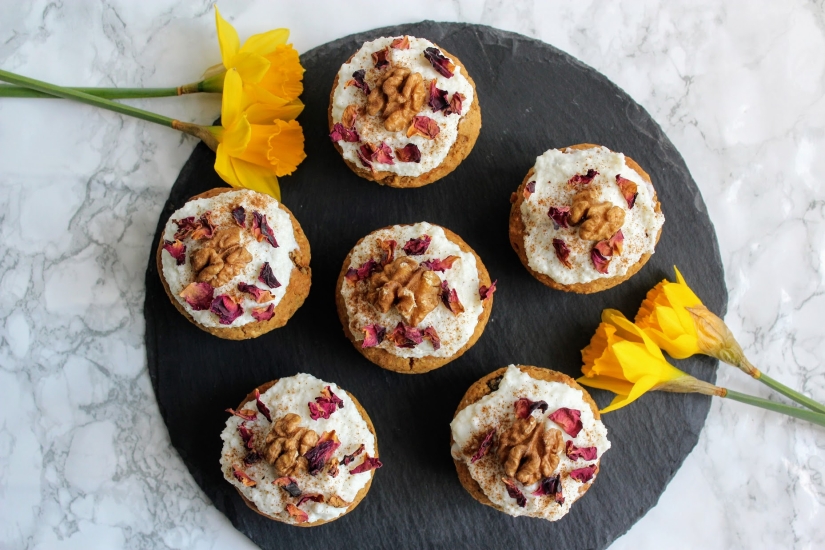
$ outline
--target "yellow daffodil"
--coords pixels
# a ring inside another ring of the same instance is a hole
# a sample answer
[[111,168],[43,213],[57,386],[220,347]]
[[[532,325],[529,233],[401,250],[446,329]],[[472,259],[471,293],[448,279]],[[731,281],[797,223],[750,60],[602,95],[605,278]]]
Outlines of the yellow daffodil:
[[591,387],[608,390],[618,394],[609,406],[600,411],[604,413],[618,409],[634,401],[646,392],[685,377],[693,378],[668,363],[659,348],[642,330],[624,317],[619,311],[608,309],[602,312],[602,321],[588,346],[582,350],[583,365],[582,370],[585,376],[578,379],[579,383]]

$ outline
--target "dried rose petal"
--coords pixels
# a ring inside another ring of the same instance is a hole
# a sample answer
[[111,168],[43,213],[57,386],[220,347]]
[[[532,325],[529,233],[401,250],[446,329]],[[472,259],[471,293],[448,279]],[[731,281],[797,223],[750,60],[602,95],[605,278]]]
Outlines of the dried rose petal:
[[324,495],[317,493],[310,493],[302,496],[297,503],[296,506],[299,507],[307,501],[311,501],[323,503],[324,501]]
[[407,137],[411,137],[414,135],[419,135],[428,139],[433,139],[440,133],[440,128],[437,122],[432,118],[424,116],[415,116],[407,132]]
[[333,478],[337,476],[339,472],[338,462],[332,460],[327,463],[326,473]]
[[264,404],[260,398],[260,391],[256,388],[254,393],[256,400],[256,406],[259,412],[270,422],[272,422],[271,414],[268,407]]
[[622,177],[621,175],[617,174],[616,179],[617,184],[628,205],[628,209],[632,209],[635,204],[636,199],[638,195],[638,191],[637,184],[628,179]]
[[481,285],[479,288],[479,296],[482,301],[492,297],[496,290],[497,279],[491,283],[492,284],[488,287],[485,285]]
[[346,466],[353,462],[358,455],[363,452],[365,448],[364,444],[362,444],[352,453],[344,456],[340,463],[341,465]]
[[302,492],[297,484],[297,482],[294,478],[288,477],[282,477],[273,481],[273,484],[280,487],[286,491],[289,495],[293,497],[297,497],[301,496]]
[[378,269],[378,264],[375,260],[371,259],[362,264],[359,268],[349,268],[345,276],[345,278],[351,282],[354,282],[366,279],[374,271]]
[[422,333],[423,338],[429,340],[432,345],[434,350],[439,350],[441,345],[440,339],[434,327],[430,326],[427,326]]
[[244,409],[237,411],[231,408],[225,409],[225,411],[246,421],[252,421],[257,419],[257,413],[254,411],[248,409]]
[[308,521],[308,514],[291,503],[286,504],[286,510],[290,516],[294,519],[296,523],[303,523]]
[[[591,252],[591,259],[595,269],[600,273],[607,274],[610,261],[611,254],[606,257],[595,245]],[[596,244],[606,243],[606,241],[602,241]]]
[[489,450],[492,445],[494,435],[495,437],[496,430],[497,429],[493,428],[485,435],[476,452],[471,458],[471,464],[476,462],[485,456]]
[[554,228],[557,230],[560,228],[568,228],[569,226],[570,207],[557,207],[551,206],[548,211],[548,215],[552,220],[554,224]]
[[447,78],[452,78],[455,66],[451,61],[442,54],[440,50],[434,47],[429,47],[425,49],[424,54],[425,58],[431,63],[433,67],[438,73]]
[[270,320],[274,315],[275,304],[269,304],[268,306],[262,307],[252,308],[251,313],[252,317],[257,321],[261,322]]
[[369,85],[364,81],[366,72],[364,69],[354,72],[352,76],[352,80],[348,81],[345,87],[348,86],[353,85],[360,89],[367,95],[369,95],[371,91]]
[[178,227],[178,231],[174,235],[174,240],[182,240],[191,235],[194,230],[200,227],[199,222],[196,222],[194,217],[190,216],[179,220],[174,220]]
[[527,398],[520,398],[513,404],[518,418],[524,419],[530,416],[535,409],[540,409],[542,414],[546,412],[549,406],[545,401],[541,400],[535,402]]
[[241,305],[237,303],[228,295],[223,294],[213,299],[211,306],[210,311],[218,316],[220,324],[227,325],[231,324],[236,319],[243,314],[243,309]]
[[318,474],[322,470],[333,453],[341,444],[334,431],[323,433],[316,446],[309,450],[304,455],[309,464],[308,469],[308,473],[313,476]]
[[163,247],[176,261],[176,265],[183,265],[185,262],[185,257],[186,247],[183,242],[179,240],[171,241],[165,240]]
[[394,343],[396,347],[407,348],[412,348],[423,341],[423,337],[420,330],[414,327],[405,325],[400,321],[392,332],[386,335],[386,339]]
[[211,211],[207,211],[202,215],[198,221],[198,227],[194,230],[190,236],[194,240],[209,239],[214,235],[215,226],[211,218]]
[[214,288],[208,283],[202,282],[193,282],[186,286],[178,296],[184,298],[188,305],[195,311],[208,310],[212,304],[214,292]]
[[607,241],[607,243],[611,248],[614,254],[621,254],[623,250],[623,245],[624,237],[621,229]]
[[374,62],[375,68],[379,70],[389,65],[388,55],[389,53],[389,49],[390,48],[386,47],[381,50],[372,53],[372,58]]
[[251,451],[245,456],[243,460],[244,464],[248,466],[260,462],[262,459],[261,455],[255,451]]
[[431,242],[431,237],[425,234],[418,238],[408,240],[408,241],[402,248],[406,254],[412,256],[425,254]]
[[410,45],[409,39],[406,35],[402,38],[397,38],[392,41],[391,47],[395,49],[405,50],[409,49]]
[[386,334],[386,328],[376,324],[366,325],[362,330],[365,332],[365,337],[362,343],[362,348],[368,348],[375,347],[383,341]]
[[421,153],[417,145],[410,143],[399,149],[395,149],[396,158],[401,162],[410,162],[419,163],[421,159]]
[[248,487],[252,487],[256,486],[256,482],[246,474],[246,473],[235,466],[233,466],[233,473],[234,477],[240,481],[243,485]]
[[523,193],[524,198],[527,199],[535,192],[536,181],[529,181],[525,186]]
[[434,113],[448,108],[449,104],[447,97],[447,91],[445,90],[438,89],[436,85],[436,80],[432,80],[430,83],[429,93],[430,93],[428,104]]
[[244,422],[243,422],[238,425],[238,430],[246,448],[252,449],[254,448],[252,440],[254,436],[253,432],[248,428],[246,426]]
[[262,267],[258,277],[258,280],[266,285],[271,288],[277,288],[281,286],[271,269],[269,262],[265,262]]
[[367,168],[372,169],[372,165],[371,158],[375,149],[371,144],[367,143],[362,145],[361,145],[358,151],[358,157],[362,164]]
[[450,100],[449,107],[446,109],[444,114],[447,115],[454,114],[461,115],[463,106],[464,95],[458,92],[455,92]]
[[586,185],[590,184],[595,177],[600,173],[594,169],[589,169],[585,175],[578,174],[571,177],[567,184],[571,185]]
[[276,248],[279,246],[274,236],[270,227],[267,222],[266,215],[257,212],[253,212],[253,221],[252,232],[258,242],[260,242],[265,239],[272,246]]
[[456,316],[465,311],[458,297],[456,289],[450,289],[447,281],[445,279],[441,284],[441,299],[445,306]]
[[391,165],[395,163],[394,162],[392,154],[392,150],[386,143],[382,141],[374,150],[371,157],[371,160],[377,163],[383,164],[387,164]]
[[397,243],[395,240],[379,240],[378,244],[382,251],[382,258],[380,263],[382,267],[393,262],[395,250]]
[[316,420],[321,418],[326,419],[330,418],[331,414],[336,410],[336,405],[326,402],[322,402],[318,403],[310,402],[308,404],[311,419]]
[[573,470],[570,473],[570,477],[575,480],[584,483],[590,481],[594,476],[597,468],[596,464]]
[[587,460],[595,460],[597,457],[597,449],[595,446],[591,447],[576,447],[571,440],[566,441],[566,450],[565,450],[567,457],[571,460],[576,460],[580,459]]
[[331,141],[335,142],[342,141],[355,143],[359,141],[360,138],[357,132],[354,128],[348,128],[340,123],[335,123],[332,131],[329,135]]
[[552,242],[556,255],[559,260],[565,267],[570,268],[572,267],[569,257],[571,252],[569,248],[563,239],[554,238]]
[[520,489],[516,485],[515,481],[509,478],[504,477],[502,480],[506,486],[508,494],[511,498],[515,499],[518,506],[521,507],[526,507],[526,498]]
[[381,468],[383,465],[381,461],[376,457],[370,457],[367,453],[365,455],[364,461],[358,466],[350,470],[350,474],[357,474],[367,472],[376,469]]
[[240,292],[250,294],[258,304],[273,300],[274,298],[270,291],[262,289],[254,285],[250,285],[244,282],[239,282],[237,287]]
[[433,271],[445,272],[446,269],[450,269],[455,262],[460,257],[452,255],[447,257],[442,260],[440,259],[428,260],[421,263],[421,265]]
[[238,206],[233,209],[231,213],[234,220],[237,225],[242,228],[246,228],[246,213],[244,207]]
[[581,419],[581,413],[579,410],[562,407],[549,415],[550,420],[560,425],[565,432],[572,437],[576,437],[583,427]]
[[559,504],[564,504],[564,499],[560,475],[557,474],[551,477],[544,478],[540,481],[539,486],[532,494],[534,496],[541,496],[550,495],[554,496],[554,500]]

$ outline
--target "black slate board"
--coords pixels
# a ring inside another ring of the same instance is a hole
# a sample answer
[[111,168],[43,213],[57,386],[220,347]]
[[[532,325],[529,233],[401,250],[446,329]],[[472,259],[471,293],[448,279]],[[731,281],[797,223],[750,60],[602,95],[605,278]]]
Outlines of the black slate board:
[[[580,349],[588,343],[604,307],[618,308],[632,318],[647,290],[678,266],[706,305],[717,314],[725,314],[727,296],[717,242],[702,199],[679,153],[647,113],[601,74],[549,45],[515,34],[475,25],[426,22],[371,31],[334,41],[304,54],[306,111],[299,117],[305,131],[307,159],[292,177],[282,179],[283,199],[301,223],[312,246],[313,286],[309,297],[287,326],[251,341],[223,341],[195,328],[172,307],[160,284],[154,260],[155,247],[165,221],[188,197],[223,184],[213,170],[214,153],[198,144],[173,187],[158,224],[146,278],[146,342],[149,371],[173,443],[198,484],[235,526],[263,548],[532,548],[540,545],[567,549],[604,548],[633,525],[653,505],[698,439],[711,401],[703,396],[654,393],[604,418],[613,447],[604,457],[597,483],[563,520],[556,523],[527,518],[513,518],[477,503],[460,487],[449,452],[449,423],[460,398],[470,384],[488,372],[511,363],[543,365],[577,377],[580,367]],[[235,406],[253,388],[266,381],[303,371],[336,383],[355,394],[375,421],[384,468],[377,472],[369,495],[354,512],[324,527],[301,529],[270,521],[249,510],[220,472],[219,460],[226,407]],[[432,373],[411,376],[387,372],[366,361],[343,335],[333,301],[336,278],[344,257],[359,238],[378,227],[423,220],[443,225],[458,233],[476,250],[499,285],[491,320],[477,345],[458,360]],[[474,151],[453,174],[430,186],[409,191],[382,187],[354,176],[345,166],[326,135],[329,90],[340,65],[367,39],[404,34],[429,38],[460,58],[476,81],[484,125]],[[652,175],[667,220],[655,255],[640,273],[613,290],[587,296],[552,291],[531,278],[508,243],[509,196],[543,150],[583,142],[597,143],[630,155]],[[705,357],[678,362],[679,367],[705,380],[714,381],[716,362]],[[610,401],[611,393],[593,392],[601,407]]]

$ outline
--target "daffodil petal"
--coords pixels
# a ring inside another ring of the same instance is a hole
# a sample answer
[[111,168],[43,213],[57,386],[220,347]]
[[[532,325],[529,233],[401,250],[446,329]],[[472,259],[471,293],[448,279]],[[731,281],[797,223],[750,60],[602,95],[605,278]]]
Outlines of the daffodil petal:
[[674,379],[686,375],[682,371],[674,367],[663,358],[651,357],[644,346],[630,342],[619,342],[613,346],[612,350],[622,367],[626,379],[635,383],[648,376],[653,376],[662,382]]
[[221,16],[216,5],[215,10],[217,34],[223,63],[227,70],[232,68],[231,61],[237,54],[240,48],[240,43],[238,35],[234,27]]
[[675,338],[686,332],[685,328],[689,329],[693,327],[684,327],[677,313],[673,308],[663,307],[660,306],[655,308],[655,314],[661,332],[669,338]]
[[236,157],[242,155],[245,151],[252,137],[252,127],[244,115],[230,127],[224,129],[221,143],[229,156]]
[[248,83],[256,83],[261,80],[270,67],[270,61],[263,57],[257,54],[248,52],[244,53],[242,52],[235,56],[231,61],[232,65],[238,72],[243,82]]
[[605,408],[600,411],[602,414],[614,411],[629,404],[637,399],[657,385],[656,377],[650,376],[641,379],[635,384],[629,394],[625,395],[617,395],[608,407]]
[[226,128],[232,126],[241,117],[243,110],[243,85],[242,80],[236,69],[228,70],[224,79],[224,88],[222,98],[221,117],[222,125]]
[[664,357],[660,349],[647,335],[641,328],[628,320],[620,313],[617,315],[612,316],[612,322],[624,331],[621,335],[627,340],[631,342],[642,343],[645,347],[650,355],[664,361]]
[[304,136],[300,124],[294,120],[287,122],[276,120],[275,124],[279,127],[279,131],[271,135],[268,140],[269,149],[267,151],[267,157],[274,168],[277,177],[291,174],[306,157],[304,150]]
[[633,387],[633,384],[629,382],[609,377],[599,376],[595,376],[593,377],[580,377],[577,381],[579,384],[599,389],[610,391],[619,395],[629,395]]
[[216,152],[215,170],[222,179],[233,187],[240,187],[240,182],[237,177],[233,168],[230,156],[227,154],[226,149],[223,145],[219,145]]
[[277,46],[285,44],[289,37],[290,31],[285,28],[280,28],[251,36],[246,41],[240,49],[240,53],[254,53],[261,56],[267,55],[276,50]]
[[242,187],[266,194],[272,196],[280,202],[281,198],[280,189],[278,179],[270,168],[260,166],[237,159],[232,160],[235,171]]
[[250,106],[245,112],[249,121],[253,124],[271,124],[277,119],[288,121],[295,119],[304,109],[304,104],[297,99],[282,106],[278,106],[260,103],[256,103]]

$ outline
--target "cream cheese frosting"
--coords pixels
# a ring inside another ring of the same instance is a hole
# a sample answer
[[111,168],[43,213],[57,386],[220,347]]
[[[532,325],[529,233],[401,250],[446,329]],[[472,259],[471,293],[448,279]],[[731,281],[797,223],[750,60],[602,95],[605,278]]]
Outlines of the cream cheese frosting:
[[[440,302],[423,320],[417,328],[423,329],[431,325],[440,337],[441,349],[435,350],[431,342],[426,340],[412,348],[399,348],[386,339],[377,346],[399,357],[409,358],[436,357],[451,357],[470,340],[484,308],[479,293],[479,275],[475,257],[472,253],[462,251],[459,245],[449,240],[441,227],[424,222],[407,226],[398,225],[373,232],[352,250],[349,268],[357,268],[369,259],[380,259],[380,240],[396,240],[395,259],[406,255],[402,248],[407,241],[427,235],[432,239],[425,254],[413,256],[419,262],[445,258],[452,255],[460,257],[446,272],[436,272],[442,281],[446,280],[450,288],[456,290],[459,300],[466,310],[456,316]],[[366,281],[351,283],[345,279],[341,290],[346,306],[350,330],[357,342],[363,341],[365,334],[362,328],[371,324],[377,324],[386,328],[389,333],[404,319],[394,306],[386,313],[381,313],[366,300]]]
[[[211,218],[217,230],[236,225],[231,211],[239,205],[245,209],[246,229],[242,231],[240,244],[251,254],[252,260],[233,278],[223,285],[214,289],[214,297],[227,293],[243,306],[243,313],[230,324],[221,324],[217,315],[208,310],[195,310],[179,294],[195,278],[191,264],[191,253],[202,246],[204,242],[187,237],[182,241],[186,247],[186,261],[180,266],[167,250],[161,252],[163,276],[169,286],[171,293],[197,323],[207,327],[238,327],[256,321],[252,315],[252,308],[267,307],[271,304],[277,306],[287,291],[293,267],[290,253],[299,249],[289,214],[279,208],[278,201],[267,195],[244,189],[237,189],[211,197],[191,200],[172,214],[164,229],[163,238],[168,241],[173,241],[178,228],[176,221],[189,217],[199,218],[207,212],[211,212]],[[250,230],[253,212],[264,214],[278,244],[275,248],[265,240],[258,242]],[[273,297],[270,301],[258,303],[248,294],[238,291],[238,284],[242,282],[270,291]],[[264,262],[268,262],[280,286],[276,288],[270,288],[257,280]]]
[[[564,504],[557,504],[551,496],[536,497],[530,494],[538,488],[539,483],[527,486],[520,486],[527,500],[525,507],[519,507],[514,499],[508,495],[507,489],[501,478],[506,474],[492,451],[473,464],[471,458],[480,434],[484,434],[495,428],[499,435],[515,421],[514,404],[519,398],[527,398],[533,401],[544,401],[550,406],[544,414],[538,409],[531,414],[548,429],[560,427],[547,417],[558,409],[564,407],[580,411],[583,428],[575,438],[561,431],[565,442],[570,441],[577,447],[596,447],[598,460],[612,446],[607,438],[607,430],[601,421],[596,419],[588,403],[584,401],[582,391],[562,383],[534,379],[511,364],[506,370],[497,389],[459,411],[451,423],[453,443],[451,450],[453,458],[465,463],[471,475],[491,501],[510,515],[517,516],[525,515],[554,521],[564,516],[576,500],[581,496],[579,490],[584,484],[570,477],[569,472],[596,463],[582,459],[570,460],[563,451],[554,474],[560,474]],[[594,483],[592,478],[587,484]]]
[[392,132],[385,129],[382,118],[375,116],[359,115],[355,123],[355,128],[361,138],[359,143],[339,141],[345,159],[359,166],[363,166],[358,157],[358,149],[364,143],[379,144],[384,141],[393,151],[410,143],[416,144],[422,154],[420,162],[401,162],[396,158],[393,165],[373,162],[373,167],[376,171],[389,172],[404,176],[418,177],[440,165],[457,139],[459,121],[466,115],[475,99],[473,86],[457,64],[451,78],[447,78],[436,72],[424,55],[424,49],[437,46],[425,39],[409,36],[409,49],[397,49],[390,47],[394,39],[404,37],[382,37],[364,44],[347,63],[343,64],[338,74],[338,82],[332,97],[332,118],[334,123],[340,122],[344,111],[349,104],[364,108],[368,97],[356,86],[346,86],[356,71],[366,70],[366,83],[373,89],[381,72],[389,69],[376,70],[372,54],[389,46],[388,60],[393,67],[403,66],[410,69],[412,73],[421,73],[429,91],[429,82],[435,80],[438,89],[446,90],[449,99],[457,92],[464,96],[461,114],[446,114],[442,111],[434,112],[426,103],[419,115],[432,118],[441,129],[434,140],[417,135],[408,138],[405,132]]
[[[292,476],[303,494],[321,493],[326,501],[335,494],[350,504],[373,477],[370,471],[351,475],[348,471],[360,464],[364,455],[375,457],[376,441],[366,422],[347,393],[338,386],[303,373],[280,379],[260,397],[269,410],[273,422],[290,413],[301,416],[300,426],[314,430],[319,436],[324,432],[334,430],[342,445],[333,453],[332,459],[339,461],[346,455],[354,452],[362,443],[365,448],[350,466],[341,466],[338,474],[333,478],[325,472],[312,476],[307,473]],[[247,466],[243,461],[248,451],[237,427],[242,423],[253,432],[253,442],[265,439],[271,424],[260,412],[254,421],[245,421],[234,415],[227,419],[225,428],[221,434],[223,445],[220,463],[225,479],[232,484],[263,513],[290,523],[296,523],[286,510],[286,504],[296,504],[298,498],[292,497],[283,489],[272,482],[279,478],[273,466],[263,460]],[[312,420],[308,407],[327,385],[345,404],[333,412],[328,419]],[[333,506],[324,502],[306,501],[299,509],[307,513],[309,522],[334,519],[342,515],[347,508]],[[237,466],[256,482],[255,487],[247,487],[232,474]],[[253,400],[246,403],[241,409],[258,410]]]
[[[534,170],[535,192],[521,203],[521,216],[525,226],[524,247],[530,268],[549,277],[561,284],[585,283],[598,279],[622,276],[647,253],[653,254],[659,232],[664,222],[664,214],[655,211],[655,193],[652,185],[626,164],[624,155],[600,146],[586,150],[568,149],[550,149],[537,158]],[[625,220],[621,230],[624,236],[624,246],[621,254],[614,255],[605,274],[597,272],[589,254],[595,242],[580,239],[578,226],[556,228],[548,213],[550,207],[570,206],[574,195],[582,188],[567,183],[573,176],[587,173],[592,168],[599,173],[587,187],[599,190],[599,201],[607,201],[625,210]],[[634,206],[630,209],[616,182],[617,174],[637,184],[638,193]],[[557,258],[553,244],[555,238],[563,239],[571,252],[569,258],[572,267],[567,267]]]

